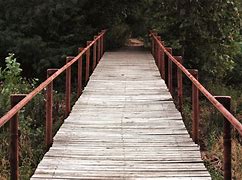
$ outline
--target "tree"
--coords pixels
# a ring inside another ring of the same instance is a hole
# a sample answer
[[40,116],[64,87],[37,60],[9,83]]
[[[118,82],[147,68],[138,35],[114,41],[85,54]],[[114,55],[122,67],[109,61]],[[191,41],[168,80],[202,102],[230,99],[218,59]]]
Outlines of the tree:
[[235,43],[239,36],[239,22],[240,18],[237,1],[233,0],[229,1],[215,0],[210,1],[206,0],[199,1],[197,0],[174,0],[170,1],[166,0],[162,1],[154,0],[150,2],[152,8],[146,12],[154,19],[148,19],[149,25],[160,33],[163,39],[167,40],[168,44],[177,48],[180,54],[184,56],[186,66],[202,70],[203,75],[210,76],[217,79],[224,77],[227,73],[233,69],[234,65],[234,55],[238,53],[238,49]]

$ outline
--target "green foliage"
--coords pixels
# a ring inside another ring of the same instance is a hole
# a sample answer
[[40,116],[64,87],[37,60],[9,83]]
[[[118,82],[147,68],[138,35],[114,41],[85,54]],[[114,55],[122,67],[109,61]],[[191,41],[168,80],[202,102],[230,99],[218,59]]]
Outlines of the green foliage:
[[20,67],[20,65],[17,61],[16,63],[16,58],[14,58],[14,54],[10,54],[8,55],[10,56],[5,58],[6,68],[3,70],[1,70],[3,68],[0,68],[0,75],[0,79],[4,79],[6,81],[15,81],[15,83],[17,79],[19,79],[20,74],[22,70]]
[[[26,77],[30,77],[34,76],[38,77],[42,80],[46,78],[46,68],[56,68],[60,67],[64,64],[66,55],[76,55],[78,47],[85,46],[87,40],[93,39],[93,35],[97,34],[102,29],[108,28],[113,36],[110,38],[114,39],[108,43],[108,47],[116,47],[122,45],[127,37],[129,28],[125,20],[132,12],[131,10],[135,8],[137,3],[126,0],[122,1],[114,0],[113,1],[105,0],[100,1],[96,0],[63,0],[55,1],[51,0],[47,1],[42,0],[38,1],[32,0],[26,0],[16,1],[11,0],[7,1],[0,1],[0,6],[1,10],[0,15],[0,58],[6,57],[9,52],[14,52],[20,61],[23,69],[23,75]],[[118,30],[122,30],[120,34],[114,31]],[[1,62],[0,66],[4,66]],[[116,37],[117,33],[119,38]]]
[[[202,151],[202,156],[205,161],[205,164],[208,169],[212,179],[222,179],[223,169],[222,170],[223,154],[223,124],[224,118],[218,110],[214,108],[210,102],[202,96],[200,98],[200,103],[199,137],[199,141],[200,147]],[[206,85],[206,89],[214,95],[217,96],[221,95],[226,96],[231,96],[231,111],[234,116],[242,123],[242,103],[241,86],[234,87],[223,84],[213,81],[209,81]],[[241,136],[239,136],[237,131],[232,131],[232,153],[233,175],[233,179],[241,179],[241,144]],[[187,129],[191,134],[192,128],[192,119],[191,112],[192,114],[191,105],[191,94],[186,92],[184,94],[183,119]],[[190,89],[191,85],[184,87],[184,90]]]
[[[10,53],[8,57],[5,58],[5,66],[6,66],[3,70],[0,66],[0,83],[1,81],[0,88],[0,93],[1,91],[0,97],[1,101],[0,102],[0,111],[0,115],[4,115],[3,114],[9,106],[10,104],[10,95],[16,93],[26,93],[35,86],[38,79],[32,79],[28,81],[25,79],[21,77],[21,74],[22,70],[20,67],[20,63],[17,62],[16,59],[13,54]],[[1,109],[4,108],[6,109]]]
[[45,78],[46,73],[46,69],[50,67],[59,67],[64,64],[64,56],[77,52],[77,47],[82,46],[86,40],[91,39],[91,37],[97,30],[86,23],[88,22],[87,16],[84,16],[82,9],[87,1],[72,1],[62,0],[57,2],[53,1],[32,1],[23,0],[16,2],[14,1],[0,2],[0,6],[2,10],[0,14],[0,21],[4,25],[0,27],[0,54],[2,58],[9,52],[15,52],[18,58],[21,59],[21,63],[24,71],[24,75],[29,77],[33,76],[33,73],[39,77]]
[[223,175],[215,169],[214,168],[210,163],[211,162],[205,162],[205,166],[207,167],[210,174],[213,180],[222,180],[223,179]]
[[131,33],[130,30],[129,26],[127,24],[121,23],[123,24],[118,24],[112,27],[109,31],[107,35],[107,44],[108,48],[112,48],[111,49],[115,48],[119,48],[123,46],[128,38],[129,38]]
[[[44,142],[44,123],[45,111],[42,110],[45,109],[44,92],[35,96],[29,104],[20,110],[19,117],[19,123],[20,143],[19,147],[20,157],[19,165],[20,169],[20,179],[29,179],[43,155],[45,151]],[[10,95],[14,93],[29,93],[35,87],[37,79],[27,80],[21,77],[22,70],[20,66],[13,54],[9,54],[5,61],[5,68],[0,70],[0,79],[1,83],[0,90],[0,116],[3,116],[10,107]],[[9,145],[9,129],[7,128],[8,122],[5,126],[0,128],[0,150],[1,148],[0,157],[0,179],[8,179],[9,175],[9,163],[8,159]],[[53,115],[54,117],[54,128],[53,132],[55,133],[60,126],[64,115],[62,110],[63,104],[59,101],[64,97],[59,93],[55,92],[54,95]]]
[[238,87],[238,85],[242,86],[242,60],[241,62],[242,58],[242,42],[238,43],[238,44],[240,47],[240,53],[236,55],[234,59],[235,65],[234,69],[225,77],[228,79],[228,84],[230,85],[234,85]]
[[20,65],[17,61],[16,63],[16,58],[14,58],[14,54],[9,54],[9,56],[5,58],[6,68],[2,70],[1,66],[0,69],[0,80],[3,81],[4,81],[4,88],[1,89],[1,94],[5,94],[9,95],[11,91],[12,92],[15,93],[19,90],[18,89],[15,85],[21,81],[20,72],[21,74],[22,68],[21,70]]
[[[20,62],[19,64],[13,54],[9,54],[9,55],[5,60],[5,69],[0,68],[0,83],[1,81],[0,89],[1,93],[0,94],[0,116],[3,116],[10,107],[10,95],[16,93],[27,93],[32,90],[35,85],[37,80],[33,79],[28,81],[20,76],[22,71],[20,67]],[[33,147],[38,147],[41,151],[41,145],[36,137],[40,135],[43,131],[42,127],[38,127],[37,129],[33,129],[29,128],[32,119],[24,117],[23,114],[26,110],[25,108],[21,110],[20,117],[20,124],[19,124],[21,131],[21,140],[20,145],[21,153],[20,155],[21,159],[20,163],[22,167],[27,167],[25,168],[19,168],[23,171],[30,170],[29,166],[33,161],[37,164],[36,158],[39,158],[39,151],[32,152]],[[4,127],[0,129],[0,141],[1,146],[0,159],[1,159],[0,166],[1,174],[0,179],[3,179],[9,176],[9,165],[7,152],[9,151],[8,129]],[[44,108],[39,104],[35,103],[35,107]],[[38,141],[38,143],[33,143],[34,141]],[[30,113],[33,109],[33,106],[31,108]]]
[[149,1],[152,8],[147,10],[147,12],[152,18],[148,19],[150,27],[157,30],[161,36],[169,45],[178,49],[180,53],[184,58],[186,66],[201,70],[202,76],[210,77],[210,76],[216,79],[221,79],[231,71],[232,71],[235,65],[234,60],[235,55],[239,52],[235,42],[239,39],[240,21],[240,16],[238,8],[238,1],[234,0],[225,1],[217,0],[208,1],[184,0],[177,1],[175,0],[166,0],[162,1],[152,0],[154,1]]

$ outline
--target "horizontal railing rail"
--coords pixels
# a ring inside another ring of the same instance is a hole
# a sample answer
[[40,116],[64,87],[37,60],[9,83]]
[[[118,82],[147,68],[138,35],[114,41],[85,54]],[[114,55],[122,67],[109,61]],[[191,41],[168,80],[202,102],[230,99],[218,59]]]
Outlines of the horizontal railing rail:
[[[87,41],[87,46],[84,48],[79,48],[79,54],[74,57],[67,57],[65,65],[59,69],[47,69],[47,79],[31,92],[28,94],[19,94],[11,95],[11,108],[4,116],[0,118],[0,127],[4,126],[8,122],[10,122],[10,131],[11,135],[10,144],[10,179],[19,179],[19,174],[18,161],[19,155],[18,144],[19,140],[18,129],[18,112],[24,107],[38,94],[42,91],[46,89],[46,112],[45,135],[45,139],[46,149],[48,150],[52,143],[53,138],[52,135],[52,123],[53,93],[53,81],[58,77],[64,72],[66,72],[65,107],[66,105],[65,115],[66,117],[70,113],[71,79],[71,68],[74,63],[78,62],[78,72],[77,74],[78,78],[78,82],[77,91],[78,97],[81,95],[83,86],[82,79],[83,69],[85,70],[85,84],[87,83],[91,74],[104,53],[105,49],[105,35],[108,30],[103,30],[91,41]],[[83,57],[84,53],[86,56],[86,65],[84,69],[83,67]],[[93,52],[92,59],[92,68],[90,63],[91,47]]]
[[26,97],[24,98],[10,110],[2,117],[0,119],[0,127],[4,125],[7,122],[22,108],[29,102],[40,92],[45,88],[55,79],[67,69],[80,59],[86,52],[87,50],[91,48],[91,46],[103,37],[106,31],[105,29],[100,35],[99,35],[88,45],[75,57],[69,62],[61,68],[56,71],[56,72],[43,82],[36,88],[33,91],[26,95]]
[[213,96],[198,80],[198,71],[194,69],[186,69],[182,64],[182,56],[172,56],[172,48],[166,47],[164,45],[164,41],[162,41],[160,36],[154,31],[150,31],[149,34],[151,38],[151,51],[153,55],[159,70],[160,70],[161,76],[167,83],[168,89],[173,96],[173,72],[172,64],[175,64],[177,68],[177,90],[178,108],[182,113],[182,107],[183,101],[182,103],[183,94],[182,85],[183,87],[182,78],[182,73],[186,75],[187,79],[188,77],[192,83],[192,110],[193,114],[192,119],[193,117],[192,126],[192,137],[195,143],[198,143],[198,134],[199,108],[199,92],[201,92],[212,104],[225,118],[224,123],[224,137],[223,135],[224,141],[224,179],[231,179],[231,135],[230,124],[237,130],[240,135],[242,135],[242,125],[230,112],[230,96]]

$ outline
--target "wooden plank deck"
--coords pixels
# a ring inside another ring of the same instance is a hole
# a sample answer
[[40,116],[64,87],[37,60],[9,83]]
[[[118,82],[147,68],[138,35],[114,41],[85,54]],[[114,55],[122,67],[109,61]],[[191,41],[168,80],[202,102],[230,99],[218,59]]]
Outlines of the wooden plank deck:
[[198,146],[194,144],[187,131],[183,123],[182,118],[175,106],[164,82],[160,77],[158,70],[150,53],[145,51],[131,50],[126,49],[115,52],[107,52],[98,65],[83,93],[74,106],[70,115],[66,120],[54,138],[53,145],[40,163],[31,179],[33,180],[46,179],[211,179],[209,174],[203,164]]

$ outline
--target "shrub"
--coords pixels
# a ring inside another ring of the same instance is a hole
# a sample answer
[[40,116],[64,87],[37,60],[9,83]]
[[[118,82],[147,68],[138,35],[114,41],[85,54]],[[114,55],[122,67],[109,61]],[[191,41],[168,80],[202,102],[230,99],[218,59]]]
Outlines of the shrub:
[[128,25],[124,23],[120,23],[122,24],[117,24],[115,25],[108,31],[107,36],[107,48],[111,49],[116,48],[122,47],[125,43],[131,34],[130,29]]

